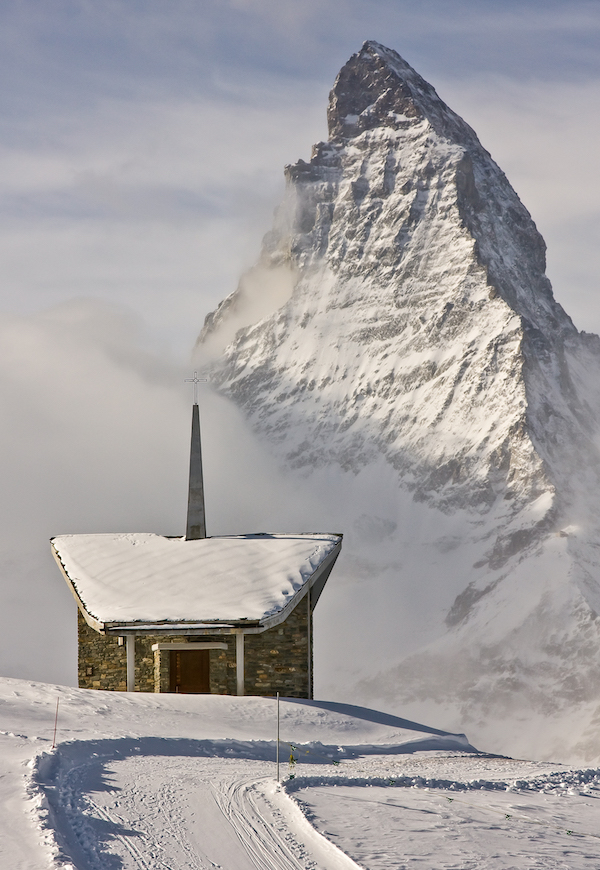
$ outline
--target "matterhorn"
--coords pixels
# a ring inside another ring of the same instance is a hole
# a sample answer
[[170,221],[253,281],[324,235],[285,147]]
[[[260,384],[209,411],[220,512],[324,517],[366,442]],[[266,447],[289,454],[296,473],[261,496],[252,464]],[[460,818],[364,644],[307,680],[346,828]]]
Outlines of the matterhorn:
[[600,338],[578,331],[553,295],[545,270],[545,244],[526,208],[475,133],[397,53],[371,40],[341,68],[327,107],[329,139],[314,146],[311,158],[285,167],[286,193],[256,264],[205,322],[197,351],[219,392],[237,405],[289,480],[315,497],[314,511],[303,522],[345,532],[345,551],[315,625],[316,695],[372,705],[449,730],[465,731],[474,744],[491,752],[584,763],[600,760],[600,383]]

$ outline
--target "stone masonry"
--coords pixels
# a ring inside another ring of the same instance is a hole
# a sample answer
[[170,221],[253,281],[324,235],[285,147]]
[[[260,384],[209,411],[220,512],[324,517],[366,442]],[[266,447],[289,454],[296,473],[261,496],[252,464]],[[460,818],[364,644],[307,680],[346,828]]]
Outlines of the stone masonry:
[[[312,697],[312,678],[309,686],[309,654],[312,662],[312,645],[308,648],[309,630],[307,601],[305,597],[299,604],[285,622],[260,634],[245,636],[245,693],[251,695],[274,696],[278,690],[282,697],[292,697],[305,698]],[[312,613],[310,619],[310,638],[312,642]]]
[[[278,690],[283,697],[312,698],[312,670],[309,666],[309,656],[312,664],[312,612],[309,625],[308,601],[304,598],[284,623],[260,634],[245,634],[245,694],[251,695],[274,696]],[[212,694],[236,695],[236,637],[232,634],[196,637],[192,636],[138,636],[135,640],[135,690],[143,692],[169,692],[169,651],[152,651],[152,645],[157,643],[210,641],[227,643],[227,650],[210,649],[210,690]],[[126,691],[126,648],[124,643],[120,646],[118,637],[100,634],[91,628],[78,610],[78,675],[80,688]]]

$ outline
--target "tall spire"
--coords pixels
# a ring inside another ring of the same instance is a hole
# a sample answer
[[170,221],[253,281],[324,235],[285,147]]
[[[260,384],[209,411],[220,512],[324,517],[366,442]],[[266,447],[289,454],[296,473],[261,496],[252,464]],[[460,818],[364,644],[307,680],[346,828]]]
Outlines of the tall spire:
[[196,376],[198,372],[194,372],[194,379],[186,379],[194,384],[194,402],[192,412],[192,421],[190,459],[189,485],[186,540],[196,540],[206,538],[205,510],[202,461],[199,410],[197,399],[197,384],[204,381]]

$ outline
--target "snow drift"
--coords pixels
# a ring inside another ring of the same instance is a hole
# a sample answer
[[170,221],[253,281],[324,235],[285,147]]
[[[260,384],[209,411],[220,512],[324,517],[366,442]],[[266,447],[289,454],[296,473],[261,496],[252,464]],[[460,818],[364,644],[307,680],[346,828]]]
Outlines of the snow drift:
[[328,111],[329,139],[314,146],[311,159],[286,167],[287,191],[253,274],[271,274],[267,298],[278,275],[292,276],[293,292],[249,325],[246,281],[207,318],[197,348],[219,390],[243,409],[252,427],[277,455],[288,474],[307,479],[330,523],[346,532],[346,554],[324,599],[317,625],[317,688],[331,697],[354,698],[472,733],[474,741],[501,752],[590,760],[600,758],[600,741],[593,723],[600,712],[597,667],[600,604],[598,526],[600,383],[600,338],[578,331],[554,297],[545,272],[545,245],[524,205],[473,131],[396,52],[369,41],[343,67],[331,93]]

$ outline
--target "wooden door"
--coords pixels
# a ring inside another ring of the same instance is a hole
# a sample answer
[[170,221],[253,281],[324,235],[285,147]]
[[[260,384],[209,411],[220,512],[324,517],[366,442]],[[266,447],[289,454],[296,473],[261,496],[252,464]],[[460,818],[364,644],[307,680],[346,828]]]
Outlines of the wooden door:
[[181,693],[210,693],[210,666],[209,649],[204,650],[171,650],[170,655],[170,691]]

